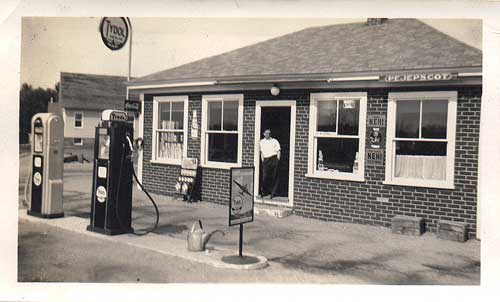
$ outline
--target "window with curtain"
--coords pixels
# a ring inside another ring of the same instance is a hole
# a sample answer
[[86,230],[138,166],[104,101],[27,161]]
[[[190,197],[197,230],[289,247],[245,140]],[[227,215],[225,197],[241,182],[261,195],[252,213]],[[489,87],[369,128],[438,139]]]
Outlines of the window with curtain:
[[155,107],[154,132],[154,159],[159,162],[176,163],[180,163],[181,159],[184,155],[185,151],[186,135],[187,109],[185,108],[187,103],[187,97],[165,97],[161,98],[155,99]]
[[221,166],[238,165],[241,157],[241,147],[242,115],[242,106],[243,97],[239,95],[224,95],[222,96],[208,96],[203,98],[204,114],[204,125],[202,129],[203,132],[204,144],[203,152],[204,164],[213,164]]
[[312,176],[327,177],[343,179],[363,180],[365,123],[366,117],[366,93],[342,94],[344,93],[319,93],[311,95],[310,136],[310,150],[312,150],[309,161],[309,172]]
[[390,97],[389,112],[388,127],[393,127],[388,131],[394,135],[388,139],[388,156],[392,157],[387,162],[390,167],[389,175],[391,180],[407,180],[406,184],[420,184],[430,186],[434,183],[439,185],[447,183],[452,185],[453,178],[454,136],[455,132],[456,98],[452,97],[453,93],[444,93],[434,92],[427,96],[421,93],[417,95],[405,94],[394,94]]

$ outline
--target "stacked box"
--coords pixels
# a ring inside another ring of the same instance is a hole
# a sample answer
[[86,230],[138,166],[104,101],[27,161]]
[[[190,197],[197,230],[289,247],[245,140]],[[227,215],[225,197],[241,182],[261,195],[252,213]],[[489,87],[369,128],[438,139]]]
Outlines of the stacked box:
[[392,217],[392,233],[399,234],[407,235],[420,236],[425,230],[424,220],[422,218],[409,216],[398,216],[400,215]]
[[468,237],[468,228],[469,228],[468,224],[459,222],[447,221],[443,220],[439,220],[437,225],[437,229],[436,236],[441,239],[454,241],[463,242],[467,241]]

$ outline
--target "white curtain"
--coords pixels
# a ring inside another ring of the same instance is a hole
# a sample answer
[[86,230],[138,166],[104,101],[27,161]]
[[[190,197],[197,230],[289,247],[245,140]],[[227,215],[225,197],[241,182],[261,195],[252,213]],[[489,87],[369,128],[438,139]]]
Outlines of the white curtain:
[[446,156],[429,156],[407,155],[396,155],[395,177],[419,179],[446,180]]

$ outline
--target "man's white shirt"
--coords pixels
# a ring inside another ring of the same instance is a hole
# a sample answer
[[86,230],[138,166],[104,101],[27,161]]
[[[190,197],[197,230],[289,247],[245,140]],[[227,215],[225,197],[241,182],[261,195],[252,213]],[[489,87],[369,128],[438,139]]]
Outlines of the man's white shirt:
[[260,142],[260,150],[264,158],[268,158],[272,156],[277,155],[278,151],[280,151],[280,145],[278,141],[277,140],[273,138],[268,138],[270,139],[263,138]]

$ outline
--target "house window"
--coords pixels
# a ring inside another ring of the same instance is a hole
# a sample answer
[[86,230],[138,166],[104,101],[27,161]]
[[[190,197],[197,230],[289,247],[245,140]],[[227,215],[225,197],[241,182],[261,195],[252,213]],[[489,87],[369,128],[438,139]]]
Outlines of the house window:
[[77,128],[82,128],[83,126],[83,113],[81,112],[75,112],[74,115],[74,127]]
[[83,141],[82,138],[74,138],[73,140],[73,144],[76,145],[81,146],[83,145]]
[[366,124],[366,111],[367,93],[311,93],[309,129],[309,147],[308,170],[307,176],[314,177],[359,181],[364,181],[364,156]]
[[153,144],[153,153],[152,158],[153,162],[172,164],[180,164],[182,157],[187,157],[187,147],[188,109],[188,96],[169,96],[167,97],[155,97],[153,101]]
[[212,167],[227,168],[237,166],[241,166],[242,150],[243,107],[243,95],[240,94],[236,95],[217,95],[203,96],[202,101],[202,148],[201,152],[202,164]]
[[453,188],[454,162],[457,92],[406,92],[404,93],[390,93],[388,107],[388,135],[386,143],[386,183],[391,184],[426,187]]

